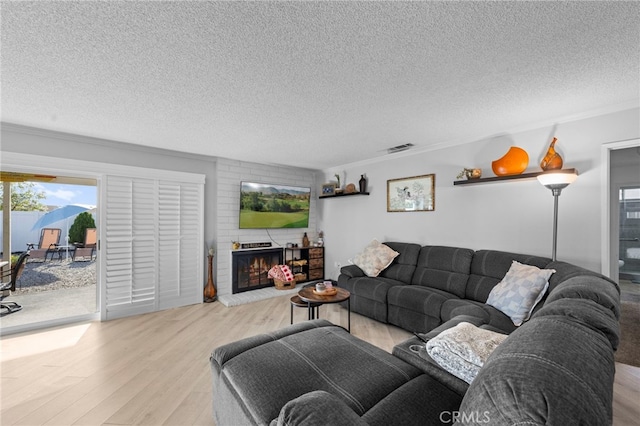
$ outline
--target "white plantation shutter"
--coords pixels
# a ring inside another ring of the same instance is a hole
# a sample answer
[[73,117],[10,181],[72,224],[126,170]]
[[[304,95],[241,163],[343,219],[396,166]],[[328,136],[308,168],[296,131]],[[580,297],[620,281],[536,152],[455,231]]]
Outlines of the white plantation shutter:
[[185,184],[177,185],[172,182],[160,182],[158,203],[159,223],[158,232],[159,264],[158,271],[159,307],[162,309],[200,302],[202,298],[201,261],[193,254],[194,248],[203,251],[199,221],[202,196],[199,186]]
[[180,239],[180,186],[166,183],[160,183],[159,187],[158,208],[159,219],[158,226],[158,255],[159,261],[158,268],[159,300],[162,302],[167,301],[172,297],[178,297],[180,294]]
[[202,302],[203,281],[202,277],[203,263],[203,183],[197,183],[115,176],[106,177],[105,193],[106,217],[102,245],[104,264],[104,288],[102,306],[102,319],[109,319]]

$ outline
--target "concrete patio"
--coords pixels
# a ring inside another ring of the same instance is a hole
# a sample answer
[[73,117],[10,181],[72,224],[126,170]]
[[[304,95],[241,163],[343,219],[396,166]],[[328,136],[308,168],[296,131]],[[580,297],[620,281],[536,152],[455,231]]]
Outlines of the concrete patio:
[[20,330],[27,326],[36,325],[40,326],[53,322],[75,317],[91,315],[98,311],[95,273],[96,267],[95,261],[87,262],[72,262],[68,261],[28,262],[21,276],[18,280],[18,288],[3,301],[13,301],[22,306],[22,310],[0,317],[0,330],[1,334],[10,333],[15,329]]

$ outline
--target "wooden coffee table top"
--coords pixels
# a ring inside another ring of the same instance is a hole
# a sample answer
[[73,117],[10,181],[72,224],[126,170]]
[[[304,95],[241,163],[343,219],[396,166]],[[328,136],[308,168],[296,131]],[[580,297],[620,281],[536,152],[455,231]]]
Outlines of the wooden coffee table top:
[[303,301],[313,303],[337,303],[345,301],[350,298],[350,292],[344,289],[337,287],[332,287],[337,289],[337,293],[333,295],[319,295],[314,293],[314,287],[311,286],[302,288],[298,293],[299,296]]

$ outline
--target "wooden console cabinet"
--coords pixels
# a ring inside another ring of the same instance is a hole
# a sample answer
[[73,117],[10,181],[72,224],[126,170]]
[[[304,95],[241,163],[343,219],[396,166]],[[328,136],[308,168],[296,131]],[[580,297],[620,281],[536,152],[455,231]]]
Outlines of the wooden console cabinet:
[[324,279],[324,247],[297,247],[293,248],[285,248],[285,264],[289,266],[294,274],[297,283]]

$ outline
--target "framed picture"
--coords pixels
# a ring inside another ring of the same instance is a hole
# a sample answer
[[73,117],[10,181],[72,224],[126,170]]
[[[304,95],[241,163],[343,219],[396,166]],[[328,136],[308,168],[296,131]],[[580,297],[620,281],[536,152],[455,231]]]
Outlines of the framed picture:
[[394,212],[435,211],[435,174],[424,175],[404,178],[387,180],[387,212]]
[[336,184],[332,183],[322,184],[322,191],[321,196],[324,196],[335,195],[335,192]]

